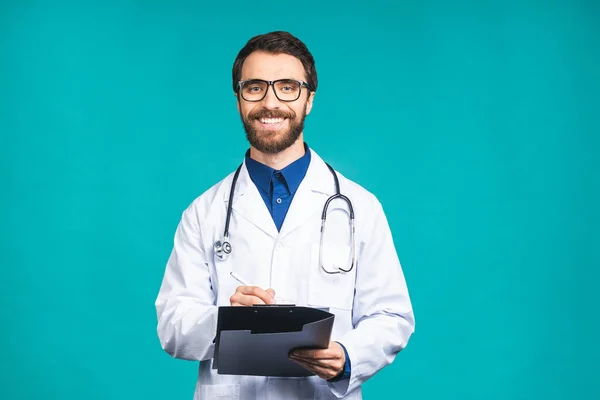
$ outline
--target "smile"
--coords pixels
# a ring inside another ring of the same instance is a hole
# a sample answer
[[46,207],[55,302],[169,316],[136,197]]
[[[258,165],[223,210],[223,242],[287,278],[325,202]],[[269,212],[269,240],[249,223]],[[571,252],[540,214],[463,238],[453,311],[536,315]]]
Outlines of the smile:
[[260,121],[261,123],[266,124],[278,124],[283,122],[284,120],[284,118],[261,118]]
[[286,125],[287,118],[261,118],[258,120],[263,128],[263,129],[272,130],[278,130],[282,128]]

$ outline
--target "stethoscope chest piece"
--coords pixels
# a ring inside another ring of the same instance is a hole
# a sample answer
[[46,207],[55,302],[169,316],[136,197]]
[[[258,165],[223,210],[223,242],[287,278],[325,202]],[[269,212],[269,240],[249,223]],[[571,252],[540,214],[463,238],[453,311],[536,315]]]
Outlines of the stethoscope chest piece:
[[225,236],[222,241],[220,240],[215,242],[214,247],[214,251],[216,255],[219,259],[224,260],[232,251],[232,247],[230,243]]

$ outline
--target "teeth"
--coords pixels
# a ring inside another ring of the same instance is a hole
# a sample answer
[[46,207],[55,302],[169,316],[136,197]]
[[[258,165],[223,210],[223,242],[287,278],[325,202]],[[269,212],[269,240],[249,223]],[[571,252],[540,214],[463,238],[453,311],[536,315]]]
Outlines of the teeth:
[[283,122],[284,119],[282,118],[261,118],[260,121],[261,123],[268,124],[275,124]]

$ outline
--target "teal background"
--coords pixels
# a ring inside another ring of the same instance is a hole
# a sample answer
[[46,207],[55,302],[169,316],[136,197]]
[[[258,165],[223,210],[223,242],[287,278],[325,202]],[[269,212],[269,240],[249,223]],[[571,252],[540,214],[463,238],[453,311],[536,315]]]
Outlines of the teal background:
[[0,291],[1,311],[0,399],[192,399],[197,363],[172,359],[159,348],[154,304],[181,212],[193,199],[237,167],[247,146],[231,89],[231,66],[238,51],[252,35],[284,29],[302,38],[316,58],[320,85],[305,131],[307,142],[336,168],[377,195],[385,208],[408,282],[416,317],[416,332],[404,353],[363,387],[366,399],[600,399],[598,329],[600,150],[600,3],[596,1],[374,2],[363,3],[306,1],[294,3],[160,1],[54,2],[5,0],[0,3]]

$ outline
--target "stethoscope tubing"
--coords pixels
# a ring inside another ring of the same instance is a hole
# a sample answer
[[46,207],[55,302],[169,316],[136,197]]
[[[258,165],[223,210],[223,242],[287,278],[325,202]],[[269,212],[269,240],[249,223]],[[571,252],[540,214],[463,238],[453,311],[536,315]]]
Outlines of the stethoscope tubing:
[[[349,272],[353,269],[355,262],[355,222],[353,206],[351,200],[340,192],[340,186],[338,177],[335,171],[329,164],[325,163],[334,178],[335,186],[335,194],[329,197],[326,201],[324,205],[321,217],[322,222],[320,232],[319,263],[322,269],[329,274],[337,274],[343,272]],[[340,199],[346,202],[349,208],[349,213],[351,232],[351,247],[352,259],[349,269],[344,269],[338,266],[338,270],[333,272],[326,269],[322,262],[322,252],[324,244],[324,235],[327,212],[331,202],[336,199]],[[215,251],[218,257],[222,259],[227,255],[231,253],[232,249],[231,245],[228,240],[229,236],[229,228],[232,211],[232,206],[235,189],[240,172],[243,165],[242,163],[236,170],[233,177],[230,190],[223,236],[223,240],[215,242]]]

